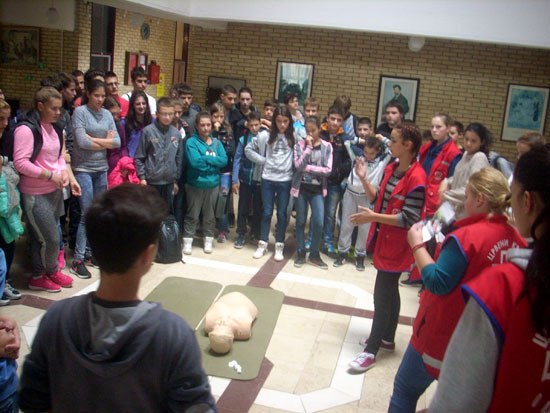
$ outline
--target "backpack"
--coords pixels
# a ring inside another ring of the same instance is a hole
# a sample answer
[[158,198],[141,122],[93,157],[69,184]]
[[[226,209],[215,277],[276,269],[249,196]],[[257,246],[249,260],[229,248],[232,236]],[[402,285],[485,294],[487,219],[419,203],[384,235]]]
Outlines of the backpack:
[[155,258],[155,262],[160,263],[174,263],[182,260],[182,243],[179,232],[179,227],[173,215],[169,215],[163,222],[160,230],[157,253]]

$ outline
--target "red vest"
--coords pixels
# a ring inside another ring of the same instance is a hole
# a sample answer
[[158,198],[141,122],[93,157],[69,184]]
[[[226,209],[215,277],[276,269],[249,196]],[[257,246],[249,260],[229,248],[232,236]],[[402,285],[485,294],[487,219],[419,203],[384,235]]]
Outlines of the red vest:
[[550,407],[550,337],[544,337],[533,329],[530,304],[525,296],[518,300],[524,288],[524,272],[511,262],[485,270],[482,275],[463,287],[465,296],[472,296],[483,308],[503,341],[503,345],[496,374],[493,397],[489,412],[539,412]]
[[473,279],[484,269],[493,265],[501,264],[503,260],[502,252],[514,247],[525,246],[525,242],[514,228],[507,224],[507,218],[502,215],[489,216],[485,214],[479,214],[458,221],[454,224],[459,228],[447,236],[442,248],[451,237],[457,241],[468,263],[466,271],[461,281],[450,293],[443,295],[435,295],[426,289],[422,295],[418,312],[413,325],[413,334],[411,338],[411,345],[422,356],[428,373],[437,380],[446,348],[465,306],[461,291],[460,285]]
[[[399,227],[380,224],[371,225],[366,249],[370,252],[374,251],[374,265],[376,269],[384,271],[395,272],[399,272],[408,271],[414,260],[411,249],[407,241],[407,235],[408,229]],[[395,215],[400,213],[403,207],[406,196],[416,188],[426,186],[426,175],[422,167],[415,160],[402,179],[398,182],[391,195],[386,210],[382,213]],[[390,164],[386,167],[379,191],[375,209],[376,213],[381,211],[386,186],[390,178],[399,164],[398,161]],[[421,218],[425,217],[423,212]]]
[[[426,201],[426,212],[427,216],[431,216],[435,214],[440,204],[438,192],[441,182],[448,176],[450,165],[457,155],[461,153],[460,149],[459,149],[451,138],[442,148],[440,152],[435,159],[429,173],[427,178]],[[422,166],[432,142],[428,142],[422,146],[419,153],[419,161]]]

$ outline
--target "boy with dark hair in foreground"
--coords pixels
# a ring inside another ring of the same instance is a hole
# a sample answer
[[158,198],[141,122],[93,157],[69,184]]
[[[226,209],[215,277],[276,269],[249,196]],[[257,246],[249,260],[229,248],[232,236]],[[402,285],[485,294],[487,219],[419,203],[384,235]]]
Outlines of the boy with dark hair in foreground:
[[20,384],[19,402],[22,411],[50,411],[136,412],[140,411],[155,412],[178,411],[217,412],[206,375],[201,366],[201,353],[192,330],[182,318],[163,309],[160,304],[139,300],[138,292],[141,279],[149,270],[156,253],[160,226],[167,213],[165,204],[152,187],[133,184],[122,184],[96,197],[87,213],[86,222],[88,240],[101,271],[100,285],[96,292],[60,301],[51,306],[42,319],[31,350],[24,363]]

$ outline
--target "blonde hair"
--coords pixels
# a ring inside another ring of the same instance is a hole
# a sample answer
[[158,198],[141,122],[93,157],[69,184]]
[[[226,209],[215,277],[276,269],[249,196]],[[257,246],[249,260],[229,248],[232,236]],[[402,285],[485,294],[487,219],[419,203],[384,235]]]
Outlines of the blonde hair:
[[0,110],[11,110],[11,108],[10,106],[5,100],[1,99],[0,100]]
[[62,99],[61,93],[52,87],[43,87],[38,89],[34,97],[34,108],[36,109],[38,108],[37,104],[40,102],[43,103],[47,103],[51,99]]
[[491,213],[498,214],[503,214],[510,205],[510,190],[508,181],[502,173],[496,169],[491,167],[487,167],[471,175],[468,185],[472,194],[477,196],[479,194],[483,195],[487,201]]

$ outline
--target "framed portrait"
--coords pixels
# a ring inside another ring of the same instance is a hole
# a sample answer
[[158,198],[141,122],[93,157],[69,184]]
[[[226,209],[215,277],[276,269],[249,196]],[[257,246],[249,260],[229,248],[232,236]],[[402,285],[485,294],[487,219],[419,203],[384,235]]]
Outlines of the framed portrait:
[[527,132],[536,132],[543,133],[548,105],[550,88],[513,84],[509,84],[501,138],[504,141],[517,141],[520,136]]
[[36,65],[39,61],[39,28],[27,27],[2,27],[0,30],[0,63],[11,65]]
[[377,111],[376,126],[377,126],[385,122],[385,110],[386,104],[392,100],[397,100],[403,106],[404,112],[404,119],[414,121],[415,117],[418,92],[420,80],[415,78],[394,77],[385,75],[381,75],[380,78]]
[[313,64],[285,62],[278,61],[277,65],[275,91],[275,96],[279,102],[283,102],[285,93],[294,93],[297,95],[300,105],[303,105],[305,99],[311,96],[314,68]]

